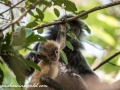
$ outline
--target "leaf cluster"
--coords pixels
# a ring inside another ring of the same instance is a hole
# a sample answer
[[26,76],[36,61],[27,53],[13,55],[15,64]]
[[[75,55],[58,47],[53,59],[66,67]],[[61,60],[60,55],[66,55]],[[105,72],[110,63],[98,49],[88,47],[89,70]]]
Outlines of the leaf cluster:
[[[38,70],[40,70],[40,67],[36,66],[38,65],[33,62],[25,59],[23,55],[19,53],[20,50],[24,50],[24,51],[28,50],[34,53],[36,53],[38,52],[34,50],[30,48],[29,48],[31,44],[33,44],[36,42],[44,42],[48,40],[40,35],[41,34],[42,34],[44,30],[43,28],[37,30],[37,35],[32,29],[32,28],[37,26],[41,23],[46,23],[44,20],[46,19],[44,11],[45,8],[43,7],[51,7],[58,6],[65,10],[66,11],[70,12],[74,14],[76,14],[84,12],[84,10],[80,10],[79,12],[75,4],[75,3],[69,0],[52,0],[50,1],[46,0],[42,0],[38,5],[31,9],[31,11],[26,14],[27,17],[28,13],[31,17],[33,19],[28,22],[30,23],[26,23],[28,24],[24,26],[19,22],[18,22],[13,25],[12,26],[12,31],[10,28],[9,31],[5,34],[2,33],[4,32],[0,32],[0,55],[2,55],[6,56],[9,60],[11,67],[16,77],[17,82],[20,84],[24,84],[25,77],[25,73],[24,68],[26,68],[29,70],[30,70],[30,66]],[[25,7],[18,7],[18,10],[22,13],[26,11],[32,4],[36,2],[36,0],[26,0],[25,3]],[[67,65],[68,63],[67,58],[65,53],[61,50],[60,53],[60,55],[63,60]],[[70,37],[74,39],[78,40],[75,34],[71,32],[67,32],[66,34]],[[69,41],[66,40],[65,43],[68,48],[72,50],[74,50],[74,49],[72,45]],[[4,76],[2,69],[0,69],[0,84],[2,84]],[[53,9],[55,15],[58,17],[60,16],[60,11],[56,8]],[[6,6],[10,7],[7,3],[11,1],[7,0],[2,0],[2,4],[3,2]],[[10,20],[11,22],[13,18],[14,20],[14,14],[12,8],[11,11],[10,16],[12,17]],[[90,34],[90,30],[86,24],[85,25],[86,29]],[[87,15],[83,16],[85,17],[81,17],[81,19],[85,19],[89,16]],[[1,14],[0,12],[0,17],[5,18],[4,14]],[[69,30],[70,26],[68,23],[67,24],[66,22],[66,26]],[[12,6],[12,1],[11,4]],[[47,19],[49,16],[48,14],[48,16]]]

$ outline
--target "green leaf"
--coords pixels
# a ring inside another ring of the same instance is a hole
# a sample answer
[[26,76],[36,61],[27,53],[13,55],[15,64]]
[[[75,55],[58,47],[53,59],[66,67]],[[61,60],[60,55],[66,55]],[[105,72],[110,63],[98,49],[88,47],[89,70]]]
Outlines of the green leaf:
[[67,57],[63,50],[60,50],[60,55],[62,59],[65,63],[66,64],[68,65],[68,62]]
[[7,0],[1,0],[5,2],[3,3],[7,3],[9,1]]
[[64,0],[51,0],[55,3],[53,4],[56,5],[61,6],[64,2]]
[[20,26],[20,23],[18,22],[15,23],[19,26]]
[[37,41],[38,41],[38,34],[37,36],[33,33],[28,37],[26,38],[26,42],[28,45],[33,43]]
[[23,13],[25,10],[25,8],[21,7],[20,11]]
[[70,32],[68,32],[67,35],[72,38],[75,39],[77,39],[76,35],[74,33]]
[[9,46],[11,42],[11,34],[9,33],[7,33],[5,37],[6,45],[8,45]]
[[28,8],[32,5],[30,1],[27,0],[25,3],[25,8]]
[[85,22],[84,24],[84,28],[90,35],[91,31],[89,27]]
[[67,23],[64,24],[67,26],[68,30],[69,29],[71,28],[69,24]]
[[91,31],[90,28],[86,25],[86,29],[85,29],[90,35]]
[[72,2],[70,1],[68,1],[64,4],[66,5],[65,10],[70,11],[74,13],[76,12],[74,11],[77,11],[76,5]]
[[36,8],[37,13],[39,14],[44,13],[38,8]]
[[78,41],[79,43],[79,40],[73,32],[68,32],[67,35],[72,38]]
[[[38,8],[36,8],[36,10],[39,16],[38,19],[39,17],[42,21],[43,20],[44,16],[43,12]],[[35,17],[37,16],[36,14]]]
[[38,23],[36,22],[31,22],[27,24],[26,27],[28,28],[32,28],[38,25]]
[[[81,17],[80,18],[84,20],[85,19],[88,17],[88,14],[85,15]],[[83,9],[82,11],[78,12],[78,14],[85,12]]]
[[32,34],[33,32],[33,30],[29,28],[25,28],[26,34],[26,38]]
[[34,16],[34,13],[31,11],[28,13],[32,16]]
[[4,74],[2,70],[1,69],[0,67],[0,84],[1,86],[4,78]]
[[66,33],[66,31],[62,29],[63,30],[59,30],[63,33]]
[[20,36],[23,38],[25,38],[26,34],[25,27],[22,27],[20,31]]
[[34,62],[29,60],[26,60],[27,64],[32,67],[40,71],[41,71],[40,67]]
[[54,7],[54,12],[57,17],[61,16],[60,15],[59,11],[55,8]]
[[73,51],[74,48],[70,42],[66,40],[65,43],[67,47]]
[[12,40],[11,45],[16,46],[20,46],[24,44],[25,43],[25,39],[26,35],[25,27],[20,27],[16,29],[16,33],[15,31],[12,36]]
[[0,32],[0,43],[3,41],[4,37],[4,36],[3,32]]
[[18,27],[15,31],[16,32],[20,32],[20,31],[22,27]]
[[29,44],[33,43],[37,41],[41,41],[46,42],[47,40],[47,39],[39,35],[35,35],[33,32],[29,37],[26,38],[26,43]]
[[28,0],[32,3],[35,3],[37,1],[35,0]]
[[[25,79],[25,74],[22,67],[25,65],[22,65],[21,61],[19,59],[16,55],[16,54],[9,53],[12,55],[9,55],[10,63],[12,69],[16,77],[17,82],[21,85],[24,85]],[[15,56],[12,56],[13,55]]]
[[44,17],[45,16],[41,17],[41,15],[34,15],[34,17],[41,20],[42,21]]
[[0,13],[0,16],[3,17],[4,17],[3,14]]
[[47,39],[39,35],[40,42],[41,41],[46,42],[47,40]]
[[26,64],[24,59],[23,56],[18,53],[18,51],[15,51],[12,46],[8,48],[7,47],[7,51],[9,51],[7,54],[7,56],[9,59],[10,64],[11,68],[13,71],[16,77],[17,82],[21,85],[24,85],[25,79],[25,71],[24,70],[25,68],[29,70],[28,67],[28,65]]
[[[3,48],[3,45],[0,44],[0,53]],[[4,44],[4,46],[5,46],[5,45]]]
[[38,29],[37,32],[41,34],[43,33],[44,29],[42,28],[40,29]]
[[[51,7],[52,6],[52,2],[47,2],[49,1],[42,0],[42,4],[47,5],[45,6]],[[40,4],[40,6],[41,6],[41,5]]]

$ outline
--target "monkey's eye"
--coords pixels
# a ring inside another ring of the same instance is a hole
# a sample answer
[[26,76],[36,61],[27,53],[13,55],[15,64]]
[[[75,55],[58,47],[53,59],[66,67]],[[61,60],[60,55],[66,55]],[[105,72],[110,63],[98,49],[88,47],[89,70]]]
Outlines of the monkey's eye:
[[54,52],[52,51],[48,51],[50,56],[54,55]]
[[78,30],[77,26],[76,28],[75,26],[73,29],[74,32],[77,32]]
[[58,50],[56,50],[55,53],[58,53]]
[[54,53],[50,53],[51,56],[55,54]]
[[77,32],[77,28],[76,29],[75,27],[74,32]]

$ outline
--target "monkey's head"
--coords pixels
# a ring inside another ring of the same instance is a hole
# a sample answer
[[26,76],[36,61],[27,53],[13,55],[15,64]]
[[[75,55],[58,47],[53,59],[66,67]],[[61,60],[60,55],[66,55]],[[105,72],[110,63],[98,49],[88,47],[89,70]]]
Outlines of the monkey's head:
[[[80,42],[78,42],[78,40],[80,41],[82,38],[83,37],[84,33],[82,29],[84,25],[83,22],[80,21],[80,20],[77,19],[77,20],[72,20],[72,21],[67,22],[69,24],[70,28],[67,28],[68,33],[71,32],[76,35],[77,39],[71,38],[71,37],[69,37],[68,35],[66,35],[66,39],[71,42],[74,47],[74,48],[80,47],[78,45],[80,45]],[[66,18],[70,18],[73,17],[73,15],[66,15],[60,19],[65,18],[66,19]],[[77,40],[77,39],[79,39]]]
[[[74,20],[67,22],[70,26],[70,28],[66,28],[68,29],[66,31],[74,33],[76,35],[77,39],[74,39],[70,37],[67,35],[66,36],[66,40],[70,41],[74,47],[74,48],[78,49],[79,48],[83,48],[82,44],[80,42],[83,36],[85,36],[82,28],[84,27],[84,23],[81,21],[77,19],[78,20]],[[60,25],[55,25],[53,26],[48,28],[49,32],[50,35],[46,37],[48,38],[46,39],[52,40],[56,40],[58,34],[57,34],[61,29]],[[74,16],[72,15],[66,15],[62,16],[59,20],[58,18],[58,21],[63,20],[67,18],[70,18]],[[78,41],[79,39],[79,43]]]
[[59,52],[60,54],[59,50],[60,51],[59,49],[60,47],[58,43],[57,42],[48,40],[47,42],[41,43],[41,45],[40,45],[38,50],[39,54],[37,55],[38,57],[39,58],[48,62],[49,60],[49,62],[58,61],[59,57]]

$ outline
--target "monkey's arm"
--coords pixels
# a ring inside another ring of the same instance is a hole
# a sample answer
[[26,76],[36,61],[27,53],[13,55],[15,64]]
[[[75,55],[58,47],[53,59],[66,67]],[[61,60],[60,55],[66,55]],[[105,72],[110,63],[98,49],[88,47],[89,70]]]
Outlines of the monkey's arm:
[[117,81],[111,84],[112,88],[115,90],[120,90],[120,80]]
[[[65,24],[61,24],[60,27],[61,28],[59,32],[58,33],[57,37],[57,41],[60,45],[60,49],[63,49],[65,46],[66,34],[66,28]],[[62,32],[62,30],[63,30],[63,31]]]
[[67,89],[63,89],[61,85],[59,84],[54,80],[49,77],[46,78],[42,77],[40,78],[40,82],[41,82],[50,87],[55,89],[56,90],[65,90]]

